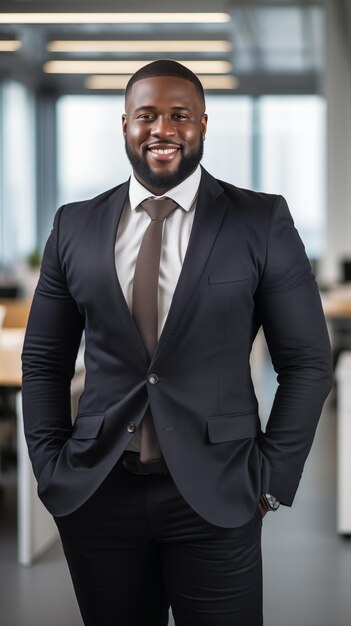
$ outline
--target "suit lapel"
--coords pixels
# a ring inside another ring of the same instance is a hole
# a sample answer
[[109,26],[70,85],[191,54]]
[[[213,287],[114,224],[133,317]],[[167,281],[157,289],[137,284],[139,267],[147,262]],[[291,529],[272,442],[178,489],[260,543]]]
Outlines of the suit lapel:
[[109,300],[114,308],[118,310],[118,320],[124,325],[126,335],[132,342],[143,360],[148,361],[149,359],[126,301],[117,275],[115,263],[115,245],[118,226],[122,213],[129,189],[129,181],[120,186],[111,196],[107,205],[100,213],[98,221],[98,231],[99,249],[101,256],[101,264],[104,274],[102,278],[105,292],[109,294]]
[[169,338],[173,332],[180,317],[189,300],[202,273],[227,209],[226,203],[220,200],[219,196],[223,193],[223,189],[216,180],[202,168],[202,176],[200,184],[195,217],[184,262],[174,294],[169,312],[152,360],[157,358],[164,349]]

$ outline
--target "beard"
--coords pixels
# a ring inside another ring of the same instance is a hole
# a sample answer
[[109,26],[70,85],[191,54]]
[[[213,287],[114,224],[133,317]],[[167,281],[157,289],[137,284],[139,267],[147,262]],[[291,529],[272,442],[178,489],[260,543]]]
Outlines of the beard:
[[190,175],[196,168],[200,162],[203,156],[204,142],[202,137],[200,136],[198,149],[181,159],[178,169],[174,172],[170,173],[165,172],[164,174],[154,173],[147,162],[146,158],[141,157],[130,148],[127,138],[125,140],[125,148],[127,156],[137,177],[152,189],[159,189],[161,192],[166,189],[168,190],[178,185]]

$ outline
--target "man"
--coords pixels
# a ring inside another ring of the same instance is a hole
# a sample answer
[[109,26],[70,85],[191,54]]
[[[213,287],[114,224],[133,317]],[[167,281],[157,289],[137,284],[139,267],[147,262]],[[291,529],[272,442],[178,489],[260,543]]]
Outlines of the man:
[[[41,498],[57,524],[85,625],[166,626],[171,605],[176,626],[258,626],[262,624],[261,525],[265,511],[292,504],[331,380],[330,348],[318,292],[304,249],[283,197],[243,190],[215,179],[200,167],[207,124],[202,84],[192,72],[176,62],[160,60],[146,65],[131,78],[126,91],[126,107],[122,122],[127,154],[134,170],[131,180],[87,202],[69,204],[59,209],[44,254],[41,275],[34,299],[23,352],[23,394],[25,431]],[[257,404],[250,375],[249,359],[252,343],[262,324],[279,384],[265,434],[261,432]],[[83,329],[85,333],[86,382],[73,428],[70,413],[70,382]]]

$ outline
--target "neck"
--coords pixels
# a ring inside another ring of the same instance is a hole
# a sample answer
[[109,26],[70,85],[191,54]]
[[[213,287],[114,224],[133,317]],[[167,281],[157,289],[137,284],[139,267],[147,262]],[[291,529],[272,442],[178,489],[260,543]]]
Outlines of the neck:
[[198,166],[198,162],[194,169],[188,174],[180,180],[174,181],[171,183],[162,187],[154,185],[151,183],[142,179],[133,168],[133,173],[137,181],[144,187],[153,195],[157,196],[161,196],[167,193],[171,189],[175,188],[183,182],[192,175]]

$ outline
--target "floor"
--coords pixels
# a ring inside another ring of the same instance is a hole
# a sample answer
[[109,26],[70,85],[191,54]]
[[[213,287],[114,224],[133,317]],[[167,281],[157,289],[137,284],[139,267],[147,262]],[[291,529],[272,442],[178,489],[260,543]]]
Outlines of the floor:
[[[302,482],[292,509],[282,507],[279,511],[266,517],[264,523],[263,547],[264,559],[264,600],[265,626],[349,626],[351,622],[351,540],[336,535],[335,502],[335,445],[336,427],[335,410],[331,399],[325,409],[317,434],[315,444],[306,466]],[[14,477],[10,478],[0,503],[0,626],[81,626],[82,622],[75,601],[69,576],[60,545],[56,545],[38,562],[30,568],[19,568],[16,563],[16,493]],[[171,617],[169,626],[175,624]]]

